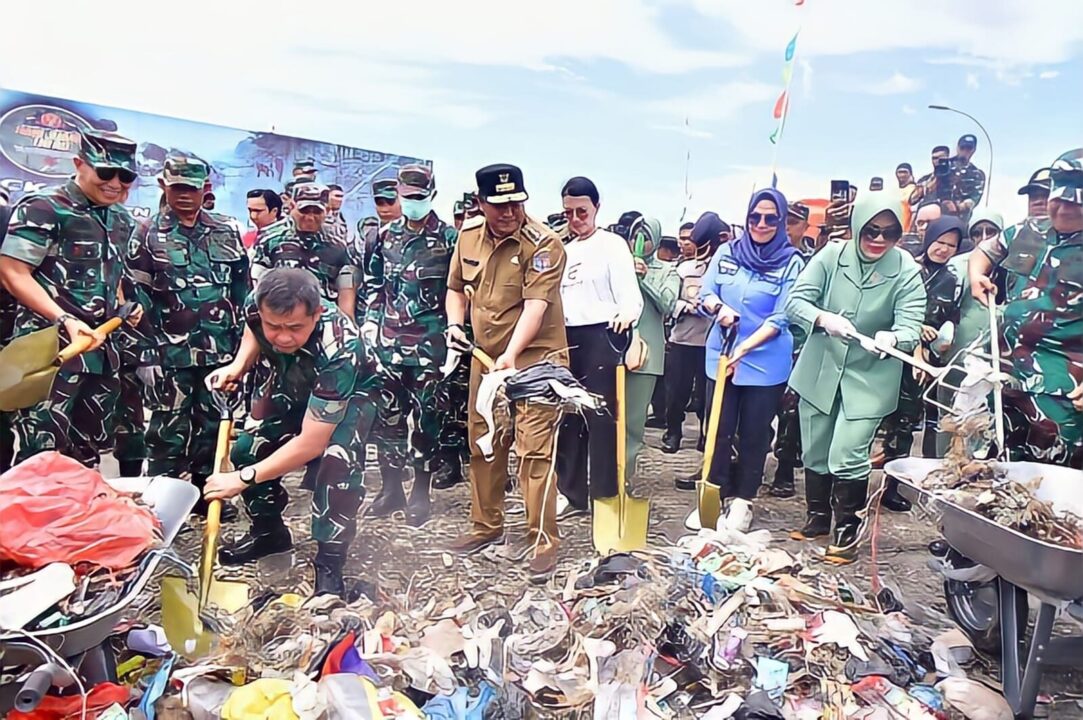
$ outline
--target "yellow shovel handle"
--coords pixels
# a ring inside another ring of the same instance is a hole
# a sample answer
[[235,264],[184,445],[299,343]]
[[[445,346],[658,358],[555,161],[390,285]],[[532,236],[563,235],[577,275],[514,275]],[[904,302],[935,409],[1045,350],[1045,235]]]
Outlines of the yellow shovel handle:
[[626,431],[627,422],[626,411],[626,367],[622,364],[618,364],[616,370],[617,431],[616,438],[618,496],[622,503],[626,494]]
[[[55,362],[58,366],[87,351],[93,342],[90,338],[81,336],[69,344],[59,352]],[[94,330],[97,332],[107,335],[121,326],[122,319],[117,316],[108,320]]]
[[487,368],[485,369],[492,370],[496,362],[483,350],[475,346],[472,351],[473,356]]
[[729,362],[729,358],[725,353],[720,353],[716,374],[715,391],[713,395],[708,422],[707,433],[703,457],[703,465],[701,473],[701,481],[706,482],[708,478],[716,446],[716,441]]
[[[229,418],[220,422],[217,436],[214,466],[214,472],[222,472],[228,459],[230,442],[232,433],[233,423]],[[220,525],[221,501],[217,499],[210,502],[208,507],[205,537],[209,539],[216,536]]]

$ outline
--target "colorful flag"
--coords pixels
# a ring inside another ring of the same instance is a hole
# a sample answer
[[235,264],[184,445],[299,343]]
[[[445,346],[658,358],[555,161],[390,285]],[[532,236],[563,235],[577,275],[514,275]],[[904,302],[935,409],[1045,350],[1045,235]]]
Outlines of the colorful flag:
[[786,109],[787,101],[787,93],[784,89],[778,98],[774,107],[773,116],[776,119],[781,119]]
[[786,47],[785,56],[785,61],[788,63],[793,61],[794,56],[796,48],[796,42],[799,34],[799,30],[793,37]]

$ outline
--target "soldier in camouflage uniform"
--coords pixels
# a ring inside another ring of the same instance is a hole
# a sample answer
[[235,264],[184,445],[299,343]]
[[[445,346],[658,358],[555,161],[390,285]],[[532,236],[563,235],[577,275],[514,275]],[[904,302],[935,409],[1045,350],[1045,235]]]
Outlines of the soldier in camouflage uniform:
[[[219,413],[205,381],[212,370],[233,360],[241,338],[242,308],[249,290],[249,262],[236,228],[225,217],[200,209],[209,167],[196,157],[177,153],[167,157],[160,182],[169,208],[143,225],[130,240],[126,260],[137,298],[147,310],[149,339],[141,360],[148,383],[147,396],[151,417],[146,437],[150,457],[148,473],[188,478],[201,489],[213,468]],[[205,505],[195,511],[205,513]]]
[[[122,328],[117,331],[115,340],[119,356],[119,398],[107,423],[109,435],[114,440],[113,453],[118,464],[121,477],[137,477],[143,475],[143,467],[147,457],[147,449],[145,440],[146,422],[143,395],[143,383],[137,374],[141,364],[141,347],[145,342],[139,333]],[[134,293],[126,293],[126,297],[134,297]]]
[[[13,210],[8,232],[0,251],[0,280],[17,303],[13,334],[18,337],[54,324],[61,328],[65,342],[80,337],[92,338],[91,350],[66,364],[57,375],[49,398],[41,404],[17,412],[14,417],[20,460],[45,450],[57,450],[90,466],[97,466],[102,449],[111,446],[104,424],[120,391],[116,373],[119,366],[116,344],[91,329],[107,320],[116,310],[123,267],[121,256],[135,224],[131,216],[121,205],[131,184],[136,180],[135,143],[114,133],[90,130],[83,132],[78,156],[74,160],[76,175],[66,184],[22,197]],[[139,309],[127,319],[133,325],[139,322],[142,313]]]
[[320,282],[323,297],[338,306],[348,317],[354,318],[356,302],[356,265],[348,248],[327,236],[324,227],[329,192],[326,187],[313,183],[298,183],[293,186],[291,201],[291,216],[258,231],[252,263],[252,280],[258,284],[261,276],[273,268],[286,267],[307,269],[315,275]]
[[961,137],[958,142],[956,156],[952,159],[950,181],[950,197],[944,204],[945,210],[960,217],[965,225],[968,223],[971,213],[981,200],[985,190],[986,177],[983,171],[975,166],[970,161],[976,149],[977,141],[976,136],[968,134]]
[[[431,207],[436,188],[430,167],[408,164],[399,171],[397,189],[404,215],[381,231],[373,245],[365,267],[366,309],[361,331],[375,349],[385,370],[378,430],[382,484],[380,493],[367,513],[374,517],[384,517],[405,507],[407,524],[418,527],[429,518],[429,494],[433,466],[450,403],[448,383],[442,382],[441,368],[447,356],[443,330],[447,323],[444,305],[449,264],[458,233],[440,219]],[[413,467],[414,482],[408,503],[403,490],[407,462]],[[412,422],[412,432],[408,432],[408,417]]]
[[225,499],[240,493],[252,522],[250,533],[220,550],[219,559],[224,564],[242,564],[292,548],[292,538],[281,516],[290,498],[280,479],[287,474],[305,468],[313,489],[311,531],[318,544],[316,559],[316,593],[343,594],[343,569],[349,545],[355,535],[358,508],[363,497],[364,449],[375,415],[377,381],[373,357],[369,356],[353,321],[321,296],[313,274],[300,269],[284,268],[271,271],[261,281],[244,310],[246,328],[236,360],[210,375],[208,382],[211,387],[232,390],[260,356],[268,360],[273,372],[256,392],[253,408],[230,456],[236,471],[211,475],[204,494],[207,499]]
[[[978,246],[988,260],[1006,270],[1001,346],[1012,364],[1011,374],[1023,387],[1004,389],[1005,441],[1012,460],[1028,460],[1083,468],[1083,262],[1083,147],[1063,154],[1051,167],[1051,186],[1048,221],[1027,221]],[[976,273],[973,258],[970,277],[976,293],[984,302],[995,287],[987,277]]]
[[349,230],[347,222],[341,211],[344,199],[344,192],[341,186],[332,183],[328,188],[329,193],[328,197],[327,212],[324,222],[324,233],[331,239],[349,248]]

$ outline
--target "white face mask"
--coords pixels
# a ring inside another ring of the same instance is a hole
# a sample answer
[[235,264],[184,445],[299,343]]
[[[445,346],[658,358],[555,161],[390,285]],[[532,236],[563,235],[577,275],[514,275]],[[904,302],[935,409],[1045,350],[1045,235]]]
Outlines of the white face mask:
[[432,198],[427,198],[423,199],[407,198],[400,198],[401,208],[404,216],[408,219],[414,221],[419,221],[425,218],[432,210]]

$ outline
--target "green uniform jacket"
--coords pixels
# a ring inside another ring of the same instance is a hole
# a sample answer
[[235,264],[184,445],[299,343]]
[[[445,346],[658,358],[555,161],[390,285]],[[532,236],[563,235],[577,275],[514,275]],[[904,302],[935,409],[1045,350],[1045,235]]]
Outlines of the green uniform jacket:
[[[897,247],[889,249],[874,265],[864,282],[855,239],[841,243],[831,243],[814,256],[798,278],[786,302],[785,311],[792,325],[801,329],[808,337],[788,383],[799,396],[822,413],[830,414],[837,394],[841,392],[843,414],[853,421],[887,416],[897,408],[903,363],[891,358],[881,359],[854,342],[830,337],[822,331],[813,332],[817,317],[825,310],[848,318],[860,333],[873,337],[877,331],[889,330],[896,335],[898,349],[911,353],[919,341],[926,302],[926,294],[917,263]],[[882,210],[897,208],[888,192],[868,194],[854,205],[853,216],[854,237],[868,221]]]
[[642,338],[649,348],[647,362],[634,373],[659,376],[663,375],[665,356],[665,338],[664,319],[673,313],[679,293],[680,283],[674,263],[662,261],[653,256],[646,261],[648,268],[647,273],[639,279],[639,286],[644,299],[643,308],[636,327],[637,334]]

